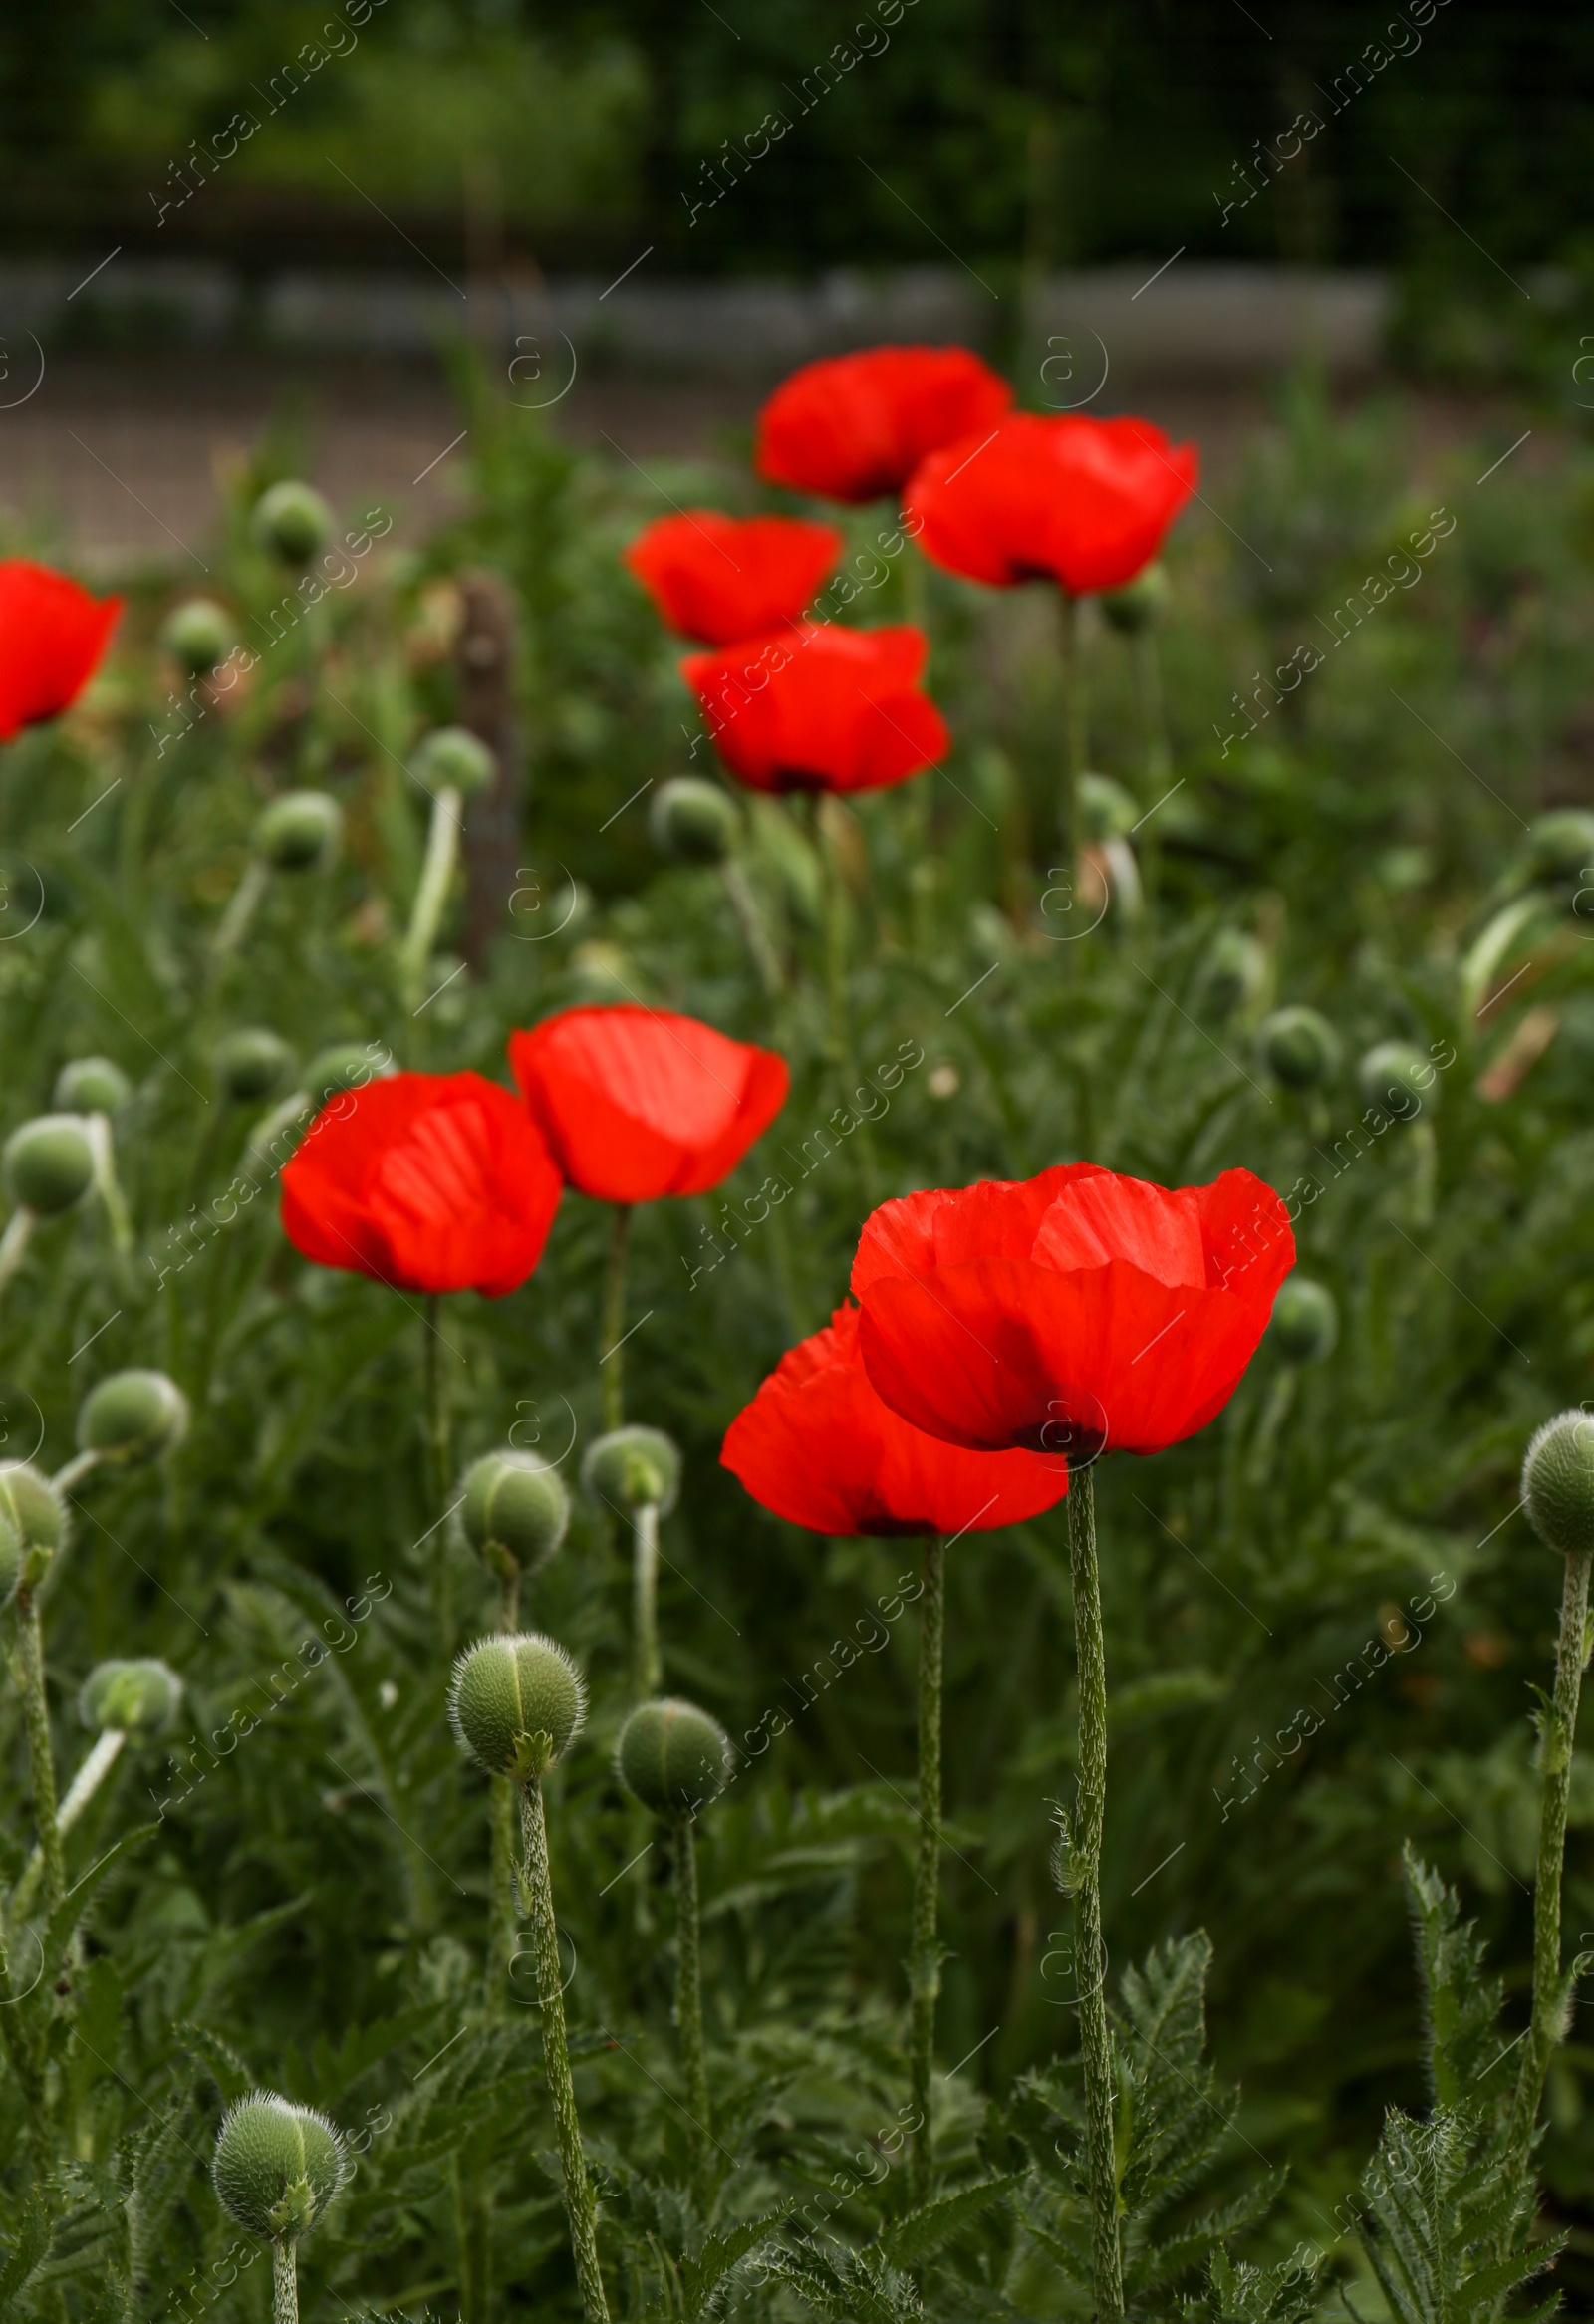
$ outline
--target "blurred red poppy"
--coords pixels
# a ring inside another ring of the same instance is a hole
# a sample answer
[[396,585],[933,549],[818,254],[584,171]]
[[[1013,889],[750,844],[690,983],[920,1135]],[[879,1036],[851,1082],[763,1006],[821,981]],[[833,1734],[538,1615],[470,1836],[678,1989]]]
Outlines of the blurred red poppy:
[[1111,590],[1129,583],[1157,554],[1172,522],[1196,488],[1198,458],[1194,444],[1175,445],[1150,422],[1130,417],[1101,421],[1082,416],[1045,417],[1020,413],[932,452],[913,476],[906,495],[909,511],[921,520],[920,547],[932,561],[960,575],[998,587],[1049,577],[1074,595]]
[[761,408],[754,461],[760,474],[772,481],[847,502],[861,502],[898,490],[928,453],[969,431],[989,429],[1011,406],[1011,389],[978,357],[960,347],[887,346],[807,365],[788,378]]
[[124,602],[121,596],[98,600],[69,578],[28,560],[0,560],[0,740],[9,739],[27,725],[53,717],[76,700],[100,663]]
[[830,1325],[788,1352],[731,1425],[720,1458],[755,1499],[774,1513],[817,1532],[842,1537],[984,1531],[1024,1520],[1054,1505],[1068,1491],[1067,1461],[1060,1455],[1025,1451],[975,1452],[954,1447],[908,1424],[886,1406],[871,1386],[859,1353],[859,1310],[848,1305],[836,1310]]
[[791,630],[745,641],[727,652],[686,656],[680,663],[726,765],[747,785],[767,792],[803,789],[848,792],[884,787],[905,779],[944,757],[950,738],[936,705],[917,688],[929,654],[926,635],[912,625],[859,632],[830,625],[800,624]]
[[511,1070],[565,1177],[586,1195],[623,1204],[708,1191],[724,1178],[777,1114],[786,1097],[790,1077],[784,1060],[774,1053],[734,1041],[692,1017],[626,1004],[571,1008],[509,1039]]
[[678,633],[708,645],[725,645],[766,632],[799,617],[838,560],[844,536],[831,526],[776,516],[741,520],[710,510],[689,510],[650,525],[624,552],[625,562],[648,590],[662,618]]
[[446,1075],[400,1073],[340,1094],[319,1114],[282,1173],[282,1224],[298,1251],[318,1264],[359,1271],[396,1288],[429,1294],[469,1288],[500,1297],[523,1283],[538,1263],[563,1188],[538,1129],[510,1091],[470,1071]]
[[1227,1404],[1268,1322],[1277,1288],[1295,1259],[1286,1207],[1272,1189],[1243,1168],[1226,1171],[1209,1186],[1172,1190],[1079,1162],[1046,1171],[1030,1181],[916,1193],[881,1206],[864,1226],[851,1283],[863,1309],[861,1351],[874,1388],[910,1423],[967,1448],[1052,1450],[1079,1462],[1107,1449],[1151,1454],[1204,1426]]

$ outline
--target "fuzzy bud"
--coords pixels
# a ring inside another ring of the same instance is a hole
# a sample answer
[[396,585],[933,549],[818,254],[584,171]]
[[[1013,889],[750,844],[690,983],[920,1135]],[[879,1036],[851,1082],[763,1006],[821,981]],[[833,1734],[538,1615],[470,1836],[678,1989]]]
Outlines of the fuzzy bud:
[[197,597],[178,605],[167,617],[160,631],[160,642],[189,678],[208,676],[226,659],[236,644],[234,625],[225,610],[212,600]]
[[168,1731],[176,1721],[183,1696],[183,1680],[162,1661],[155,1659],[127,1660],[115,1659],[98,1664],[85,1680],[78,1698],[78,1712],[84,1725],[96,1730],[117,1729],[135,1736],[157,1736]]
[[114,1115],[122,1110],[132,1097],[132,1084],[126,1073],[112,1061],[97,1056],[71,1061],[62,1067],[54,1087],[53,1102],[58,1110],[69,1113]]
[[1141,815],[1138,803],[1122,784],[1107,775],[1085,772],[1079,778],[1078,793],[1084,838],[1099,845],[1109,840],[1127,838]]
[[292,1051],[278,1035],[266,1028],[242,1028],[223,1037],[213,1052],[213,1067],[216,1083],[222,1097],[232,1103],[258,1103],[271,1097],[283,1086],[293,1066]]
[[1258,996],[1266,973],[1265,953],[1255,937],[1243,930],[1231,927],[1220,930],[1210,946],[1201,975],[1202,995],[1210,1007],[1225,1016]]
[[344,814],[337,801],[325,792],[299,789],[275,799],[261,813],[254,826],[253,843],[257,853],[275,869],[286,873],[326,867],[335,860],[342,840]]
[[258,545],[286,565],[305,567],[323,549],[333,530],[334,518],[326,500],[312,487],[298,481],[284,481],[270,487],[257,502],[250,518],[250,532]]
[[0,1516],[0,1606],[10,1605],[22,1580],[24,1559],[24,1546],[16,1530],[4,1516]]
[[0,1463],[0,1519],[16,1541],[18,1564],[14,1575],[0,1565],[0,1595],[8,1594],[19,1580],[31,1587],[39,1580],[56,1552],[65,1544],[71,1520],[63,1496],[42,1472],[25,1461]]
[[1283,1356],[1291,1363],[1315,1362],[1327,1357],[1337,1342],[1339,1323],[1337,1305],[1330,1291],[1324,1285],[1307,1277],[1291,1275],[1276,1294],[1271,1320],[1271,1333]]
[[1578,880],[1589,866],[1594,865],[1594,815],[1582,809],[1562,809],[1537,817],[1530,827],[1522,854],[1530,877],[1540,882],[1553,883]]
[[132,1369],[109,1376],[89,1394],[78,1414],[77,1439],[81,1449],[98,1453],[102,1459],[133,1463],[158,1458],[179,1444],[189,1421],[187,1401],[167,1375],[151,1370]]
[[485,1637],[461,1655],[456,1663],[449,1694],[449,1719],[461,1747],[488,1773],[508,1775],[521,1784],[540,1774],[569,1747],[585,1717],[585,1688],[573,1661],[559,1645],[538,1633]]
[[385,1054],[375,1057],[369,1047],[356,1044],[334,1045],[318,1053],[308,1068],[304,1086],[318,1108],[335,1096],[361,1087],[394,1071],[392,1060]]
[[343,2136],[325,2116],[270,2093],[256,2091],[233,2105],[225,2113],[218,2134],[211,2172],[218,2200],[242,2228],[265,2240],[292,2242],[322,2214],[351,2175]]
[[687,1701],[661,1697],[641,1704],[629,1717],[620,1737],[616,1763],[621,1779],[642,1804],[664,1819],[697,1812],[722,1792],[730,1774],[731,1748],[726,1733],[709,1714]]
[[82,1120],[74,1113],[59,1113],[40,1116],[20,1127],[6,1143],[3,1156],[5,1179],[14,1200],[43,1217],[59,1214],[73,1207],[87,1191],[94,1174],[93,1153]]
[[533,1572],[556,1552],[564,1538],[569,1518],[569,1497],[558,1471],[530,1453],[513,1449],[490,1452],[473,1463],[462,1478],[461,1526],[467,1540],[492,1571],[508,1576]]
[[489,747],[464,727],[452,726],[435,730],[424,738],[409,762],[410,777],[431,796],[450,788],[468,798],[486,790],[497,770],[497,761]]
[[1594,1554],[1594,1416],[1573,1409],[1545,1422],[1531,1437],[1523,1464],[1521,1494],[1530,1521],[1546,1545],[1569,1556]]
[[1392,1041],[1377,1045],[1360,1060],[1357,1082],[1365,1105],[1378,1108],[1401,1120],[1412,1120],[1428,1105],[1431,1109],[1437,1100],[1437,1070],[1431,1059],[1422,1051],[1407,1043]]
[[590,1447],[583,1461],[582,1483],[591,1497],[630,1514],[650,1504],[665,1515],[674,1505],[680,1479],[680,1456],[672,1440],[661,1430],[633,1424],[600,1436]]
[[1103,593],[1099,600],[1102,611],[1110,625],[1122,635],[1134,635],[1152,626],[1165,611],[1171,592],[1166,571],[1160,563],[1154,562],[1146,567],[1133,581],[1118,589]]
[[1275,1011],[1264,1020],[1258,1032],[1259,1049],[1264,1064],[1277,1081],[1294,1090],[1308,1090],[1327,1080],[1338,1068],[1341,1044],[1333,1028],[1317,1010],[1302,1006],[1291,1006]]
[[655,843],[662,853],[679,862],[703,865],[720,864],[732,851],[742,822],[735,801],[717,784],[698,777],[686,776],[667,780],[656,794],[650,810],[650,828]]

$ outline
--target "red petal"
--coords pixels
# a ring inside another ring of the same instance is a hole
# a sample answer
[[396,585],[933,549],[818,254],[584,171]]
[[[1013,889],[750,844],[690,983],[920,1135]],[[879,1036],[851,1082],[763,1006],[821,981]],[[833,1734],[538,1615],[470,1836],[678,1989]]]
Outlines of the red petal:
[[842,534],[833,527],[778,516],[740,521],[712,510],[689,510],[652,524],[625,550],[625,562],[646,586],[664,620],[684,635],[717,646],[771,631],[798,618],[836,563],[844,546]]
[[97,669],[124,602],[119,596],[99,601],[67,577],[25,560],[0,560],[0,740],[9,738],[26,725],[51,717],[72,704]]

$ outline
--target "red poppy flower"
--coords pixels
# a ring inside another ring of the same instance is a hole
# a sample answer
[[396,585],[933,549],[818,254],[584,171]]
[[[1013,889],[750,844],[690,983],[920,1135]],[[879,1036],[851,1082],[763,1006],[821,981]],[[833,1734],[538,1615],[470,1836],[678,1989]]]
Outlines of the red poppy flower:
[[679,633],[708,645],[728,645],[797,619],[841,556],[844,536],[833,527],[777,516],[742,521],[712,510],[690,510],[652,524],[624,551],[625,562],[647,588],[662,618]]
[[1065,1458],[1025,1451],[973,1452],[954,1447],[906,1423],[879,1398],[870,1383],[859,1353],[859,1310],[846,1305],[835,1312],[830,1325],[788,1352],[726,1433],[720,1459],[762,1506],[814,1531],[839,1536],[981,1532],[1021,1521],[1053,1506],[1069,1489]]
[[938,447],[973,430],[987,431],[1011,407],[1011,389],[978,357],[960,347],[888,346],[807,365],[782,383],[759,415],[755,464],[766,479],[848,502],[862,502],[898,490],[924,458]]
[[863,632],[829,625],[799,624],[791,630],[745,641],[728,652],[686,656],[680,663],[727,766],[748,786],[765,791],[816,789],[850,793],[897,783],[940,760],[950,745],[947,729],[935,704],[917,688],[929,653],[926,634],[911,625]]
[[1152,423],[1132,417],[1101,421],[1082,416],[1045,417],[1019,413],[1005,419],[994,432],[971,433],[930,455],[913,477],[906,497],[909,510],[922,521],[918,544],[932,561],[960,575],[998,587],[1049,577],[1074,594],[1112,590],[1128,583],[1157,555],[1169,527],[1196,487],[1198,457],[1194,444],[1175,445]]
[[0,740],[10,739],[24,726],[56,716],[76,699],[98,666],[124,602],[120,597],[98,600],[67,577],[27,560],[0,560]]
[[342,1093],[318,1115],[282,1174],[282,1220],[289,1238],[305,1256],[322,1265],[359,1271],[399,1289],[432,1294],[471,1287],[494,1298],[516,1289],[537,1266],[563,1188],[539,1132],[511,1092],[474,1072],[437,1076],[406,1071]]
[[567,1179],[589,1196],[624,1204],[706,1191],[719,1184],[774,1118],[788,1094],[789,1072],[781,1056],[732,1040],[695,1018],[632,1005],[572,1008],[510,1038],[510,1063],[530,1110]]
[[1083,1163],[1047,1170],[1032,1180],[918,1193],[885,1204],[865,1223],[851,1282],[863,1308],[861,1351],[874,1388],[909,1422],[955,1444],[987,1450],[1021,1446],[1087,1458],[1103,1449],[1149,1454],[1181,1440],[1206,1424],[1227,1404],[1268,1322],[1275,1294],[1295,1255],[1286,1207],[1271,1189],[1243,1168],[1225,1172],[1209,1186],[1173,1190]]

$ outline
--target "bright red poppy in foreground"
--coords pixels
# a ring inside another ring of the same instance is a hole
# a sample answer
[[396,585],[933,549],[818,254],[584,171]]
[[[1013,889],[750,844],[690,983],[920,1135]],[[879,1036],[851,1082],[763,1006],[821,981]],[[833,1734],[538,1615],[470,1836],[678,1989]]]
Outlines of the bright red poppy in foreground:
[[54,716],[74,702],[100,664],[124,602],[120,597],[98,600],[67,577],[27,560],[0,560],[0,740],[9,739],[25,726]]
[[692,1017],[624,1004],[570,1009],[510,1037],[511,1070],[565,1177],[586,1195],[623,1204],[708,1191],[724,1178],[777,1114],[786,1097],[790,1078],[784,1059],[771,1052],[739,1043]]
[[1021,1521],[1053,1506],[1068,1491],[1067,1463],[1060,1454],[964,1451],[909,1425],[885,1405],[870,1384],[859,1353],[859,1310],[846,1305],[835,1312],[830,1325],[788,1352],[726,1433],[720,1459],[762,1506],[813,1531],[840,1537],[984,1531]]
[[746,641],[728,652],[687,656],[680,662],[726,766],[748,786],[765,791],[804,789],[850,792],[884,787],[903,780],[943,758],[950,738],[937,707],[917,687],[929,655],[924,632],[910,625],[864,631],[801,623],[792,630]]
[[1171,524],[1196,486],[1197,455],[1194,444],[1175,445],[1150,422],[1132,417],[1101,421],[1080,415],[1048,417],[1016,413],[999,424],[991,441],[974,432],[929,456],[908,485],[907,506],[923,522],[918,544],[932,561],[960,575],[997,587],[1035,578],[1050,578],[1074,595],[1111,590],[1131,582],[1158,553]]
[[758,473],[772,481],[847,502],[860,502],[898,491],[922,460],[939,446],[970,431],[988,429],[1011,407],[1011,389],[977,356],[959,347],[888,346],[804,366],[779,387],[760,412],[755,457]]
[[339,1095],[316,1119],[282,1173],[282,1224],[295,1247],[318,1264],[358,1271],[400,1289],[429,1294],[471,1288],[493,1297],[508,1293],[525,1281],[537,1264],[562,1192],[561,1180],[538,1130],[510,1091],[467,1070],[445,1076],[403,1072]]
[[797,620],[839,559],[844,537],[835,527],[778,516],[739,520],[712,510],[690,510],[650,525],[625,551],[625,562],[647,589],[663,619],[678,633],[707,645],[727,645]]
[[863,1310],[861,1348],[871,1381],[883,1399],[914,1425],[968,1448],[1054,1450],[1082,1460],[1103,1449],[1147,1454],[1176,1443],[1207,1424],[1227,1403],[1268,1323],[1277,1288],[1295,1260],[1286,1206],[1271,1189],[1245,1169],[1228,1170],[1209,1186],[1173,1190],[1080,1162],[1046,1171],[1032,1180],[918,1193],[881,1206],[864,1226],[851,1282]]

